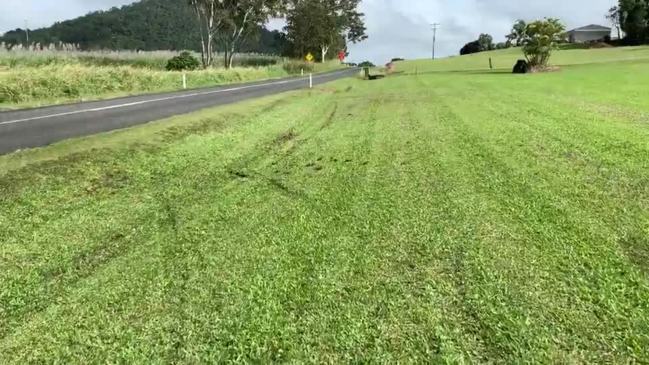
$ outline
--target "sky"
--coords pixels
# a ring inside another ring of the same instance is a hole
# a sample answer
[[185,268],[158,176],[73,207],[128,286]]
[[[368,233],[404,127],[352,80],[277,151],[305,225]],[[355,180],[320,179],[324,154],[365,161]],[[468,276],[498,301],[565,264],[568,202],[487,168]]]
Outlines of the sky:
[[[430,57],[432,52],[432,36],[431,23],[440,23],[437,39],[437,55],[441,57],[455,55],[464,44],[477,38],[480,33],[491,33],[496,41],[502,41],[516,19],[531,20],[546,17],[558,17],[570,28],[593,24],[609,25],[603,16],[617,0],[543,0],[539,1],[521,0],[364,0],[361,6],[364,13],[369,39],[361,43],[350,46],[350,61],[368,60],[381,64],[395,57],[410,59]],[[26,20],[31,29],[50,25],[54,22],[86,14],[90,11],[128,4],[134,0],[0,0],[0,33],[20,27],[24,28]],[[273,21],[273,27],[281,27],[282,21]]]

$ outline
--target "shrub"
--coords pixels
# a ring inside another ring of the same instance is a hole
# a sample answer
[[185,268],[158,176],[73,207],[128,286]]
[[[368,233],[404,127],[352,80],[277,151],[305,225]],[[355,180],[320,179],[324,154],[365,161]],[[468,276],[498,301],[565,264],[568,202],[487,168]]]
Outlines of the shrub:
[[558,19],[550,18],[543,19],[527,24],[523,41],[523,51],[531,68],[539,67],[543,68],[547,65],[552,52],[565,37],[565,27]]
[[276,57],[258,56],[260,57],[244,57],[240,59],[235,59],[234,63],[236,67],[265,67],[277,65],[279,63],[280,59]]
[[470,42],[464,45],[460,51],[460,55],[465,55],[482,52],[482,50],[480,42],[476,40],[477,41]]
[[370,68],[376,67],[372,62],[368,61],[364,61],[364,62],[358,64],[358,66],[363,68],[367,67],[371,67]]
[[194,70],[198,68],[200,64],[197,58],[193,56],[190,52],[182,52],[180,55],[172,58],[168,61],[166,68],[169,71],[173,71]]

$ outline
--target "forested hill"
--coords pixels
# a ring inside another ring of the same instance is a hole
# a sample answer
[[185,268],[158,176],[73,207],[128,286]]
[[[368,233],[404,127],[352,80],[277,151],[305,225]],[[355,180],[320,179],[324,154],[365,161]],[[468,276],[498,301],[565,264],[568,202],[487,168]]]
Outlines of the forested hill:
[[[200,46],[200,37],[197,32],[196,17],[187,1],[171,0],[142,0],[133,4],[105,11],[99,11],[71,20],[56,23],[50,27],[30,31],[30,43],[48,44],[61,42],[78,44],[82,49],[181,50],[189,49],[198,50]],[[283,34],[261,29],[240,51],[272,54],[280,54],[285,44]],[[18,29],[4,34],[0,41],[12,44],[25,42],[25,30]]]

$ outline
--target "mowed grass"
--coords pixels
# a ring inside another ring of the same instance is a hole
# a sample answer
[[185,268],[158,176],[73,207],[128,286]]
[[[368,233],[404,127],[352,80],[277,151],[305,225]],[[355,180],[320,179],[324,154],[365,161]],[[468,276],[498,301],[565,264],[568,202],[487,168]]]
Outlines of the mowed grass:
[[556,73],[528,75],[441,73],[395,76],[372,82],[348,79],[314,89],[202,112],[135,128],[0,157],[0,363],[200,363],[204,362],[385,363],[641,363],[649,361],[649,99],[642,97],[649,78],[646,62],[575,66]]
[[[495,71],[502,71],[511,72],[517,60],[524,58],[521,48],[510,48],[510,49],[477,53],[476,54],[439,59],[434,61],[428,60],[419,60],[397,63],[397,69],[402,71],[426,73],[426,72],[473,71],[490,70],[489,63],[490,57]],[[555,51],[551,57],[550,62],[553,65],[563,66],[630,61],[638,61],[649,60],[649,47],[644,46],[625,47],[594,49],[564,49]]]

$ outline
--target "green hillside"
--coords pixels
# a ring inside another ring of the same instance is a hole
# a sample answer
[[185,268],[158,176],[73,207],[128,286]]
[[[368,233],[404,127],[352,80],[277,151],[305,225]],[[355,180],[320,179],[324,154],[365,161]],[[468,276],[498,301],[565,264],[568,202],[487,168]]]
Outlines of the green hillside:
[[[458,56],[435,60],[416,60],[399,63],[398,69],[409,72],[470,71],[489,70],[489,58],[491,58],[496,71],[511,71],[514,65],[518,59],[525,59],[520,48],[510,48],[510,49],[485,52],[462,56]],[[649,47],[645,46],[638,47],[626,47],[595,49],[578,49],[558,50],[553,53],[550,63],[554,65],[562,66],[597,63],[628,61],[649,60]]]
[[[197,32],[196,17],[187,1],[169,0],[141,0],[133,4],[105,11],[94,12],[78,18],[57,23],[50,27],[32,30],[30,34],[30,42],[46,44],[59,42],[77,44],[84,50],[99,49],[156,50],[200,50],[200,37]],[[241,52],[253,52],[269,54],[280,54],[284,46],[284,39],[280,33],[259,29],[257,35],[241,48]],[[25,31],[15,30],[6,33],[0,40],[10,44],[25,42]]]

